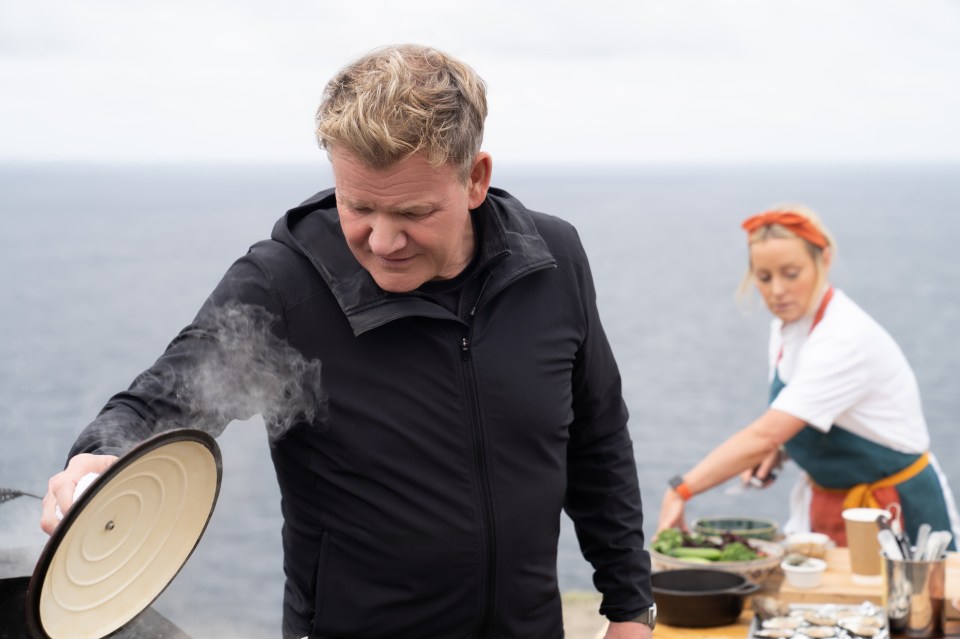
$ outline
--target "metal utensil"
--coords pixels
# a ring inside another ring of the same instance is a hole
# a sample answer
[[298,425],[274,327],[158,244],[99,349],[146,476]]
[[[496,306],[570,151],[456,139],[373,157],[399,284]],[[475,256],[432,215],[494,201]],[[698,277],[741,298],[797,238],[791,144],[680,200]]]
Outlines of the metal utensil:
[[923,523],[918,527],[917,537],[914,549],[913,558],[915,560],[921,560],[925,557],[926,548],[931,530],[931,526],[927,523]]
[[939,559],[946,550],[952,539],[952,534],[947,531],[935,531],[930,534],[924,554],[925,561],[933,561]]
[[891,529],[887,528],[882,528],[876,535],[885,556],[890,559],[897,560],[901,560],[905,558],[895,535]]
[[909,545],[905,538],[899,534],[898,530],[899,526],[894,525],[898,522],[892,520],[884,515],[879,515],[876,520],[877,525],[879,530],[878,535],[878,540],[880,532],[888,532],[897,546],[898,550],[897,555],[890,555],[891,558],[908,559],[912,556]]
[[741,482],[724,489],[723,495],[739,495],[751,489],[757,489],[765,487],[777,479],[777,472],[770,471],[765,479],[761,479],[755,475],[751,475],[750,479],[746,482]]

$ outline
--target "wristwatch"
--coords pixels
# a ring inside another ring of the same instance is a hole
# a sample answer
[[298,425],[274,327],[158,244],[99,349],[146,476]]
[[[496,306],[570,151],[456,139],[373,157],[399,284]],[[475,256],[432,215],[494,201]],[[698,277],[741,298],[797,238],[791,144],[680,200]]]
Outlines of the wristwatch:
[[681,475],[676,475],[668,481],[669,486],[685,501],[689,501],[693,495],[689,487],[686,483]]
[[638,616],[630,620],[632,622],[639,623],[648,626],[652,631],[656,624],[657,610],[656,603],[653,603],[650,607],[641,612]]

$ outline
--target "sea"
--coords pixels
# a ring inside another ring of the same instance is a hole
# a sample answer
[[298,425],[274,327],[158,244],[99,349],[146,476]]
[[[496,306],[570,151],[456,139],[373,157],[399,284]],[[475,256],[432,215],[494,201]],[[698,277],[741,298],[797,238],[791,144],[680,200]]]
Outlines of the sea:
[[[643,497],[646,535],[653,535],[667,478],[684,471],[764,410],[768,387],[766,353],[770,316],[756,297],[738,305],[734,294],[746,267],[745,237],[738,224],[746,217],[773,204],[799,202],[817,209],[839,242],[831,280],[870,313],[895,337],[916,371],[934,449],[954,488],[960,487],[960,171],[959,165],[852,165],[496,167],[493,181],[532,208],[565,218],[577,227],[591,260],[602,320],[620,367]],[[268,236],[276,218],[332,181],[328,163],[321,157],[316,165],[0,165],[0,487],[43,495],[48,478],[62,468],[71,442],[113,393],[123,389],[162,352],[173,336],[191,319],[229,265],[253,243]],[[231,424],[219,439],[224,464],[220,497],[207,530],[186,565],[153,606],[194,638],[279,636],[282,590],[279,496],[261,418]],[[731,483],[694,498],[687,507],[688,520],[717,515],[763,517],[783,523],[796,470],[788,467],[771,488],[727,495]],[[39,555],[47,537],[39,530],[40,501],[25,496],[0,504],[0,548],[19,550],[29,561]],[[582,557],[569,521],[563,517],[558,568],[562,590],[592,590],[591,569]]]

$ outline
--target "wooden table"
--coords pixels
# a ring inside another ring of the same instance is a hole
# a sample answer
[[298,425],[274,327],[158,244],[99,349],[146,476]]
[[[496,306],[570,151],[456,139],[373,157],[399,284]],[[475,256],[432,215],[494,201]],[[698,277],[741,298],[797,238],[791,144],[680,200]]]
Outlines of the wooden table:
[[[882,585],[862,585],[853,583],[850,574],[849,554],[846,548],[830,550],[826,558],[828,566],[821,586],[814,589],[801,590],[792,587],[778,579],[774,578],[757,595],[770,595],[789,603],[846,603],[857,604],[867,601],[882,605]],[[744,639],[748,637],[753,615],[748,602],[743,613],[735,624],[712,628],[678,628],[659,623],[654,633],[655,639]],[[960,637],[960,610],[958,606],[960,595],[960,553],[949,553],[946,574],[946,637]]]

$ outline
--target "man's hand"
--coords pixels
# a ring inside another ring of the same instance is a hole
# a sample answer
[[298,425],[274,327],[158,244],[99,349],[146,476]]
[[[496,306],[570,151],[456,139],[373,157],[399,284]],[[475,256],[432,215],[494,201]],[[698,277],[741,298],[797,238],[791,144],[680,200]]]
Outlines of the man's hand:
[[82,477],[89,473],[101,474],[119,458],[109,455],[96,455],[84,453],[77,455],[70,460],[66,469],[52,477],[48,483],[48,491],[43,500],[43,510],[40,524],[43,531],[50,535],[56,528],[60,520],[55,512],[58,505],[64,515],[72,505],[74,500],[74,494],[77,484]]
[[640,623],[632,622],[610,622],[603,639],[651,639],[653,632],[648,626]]

